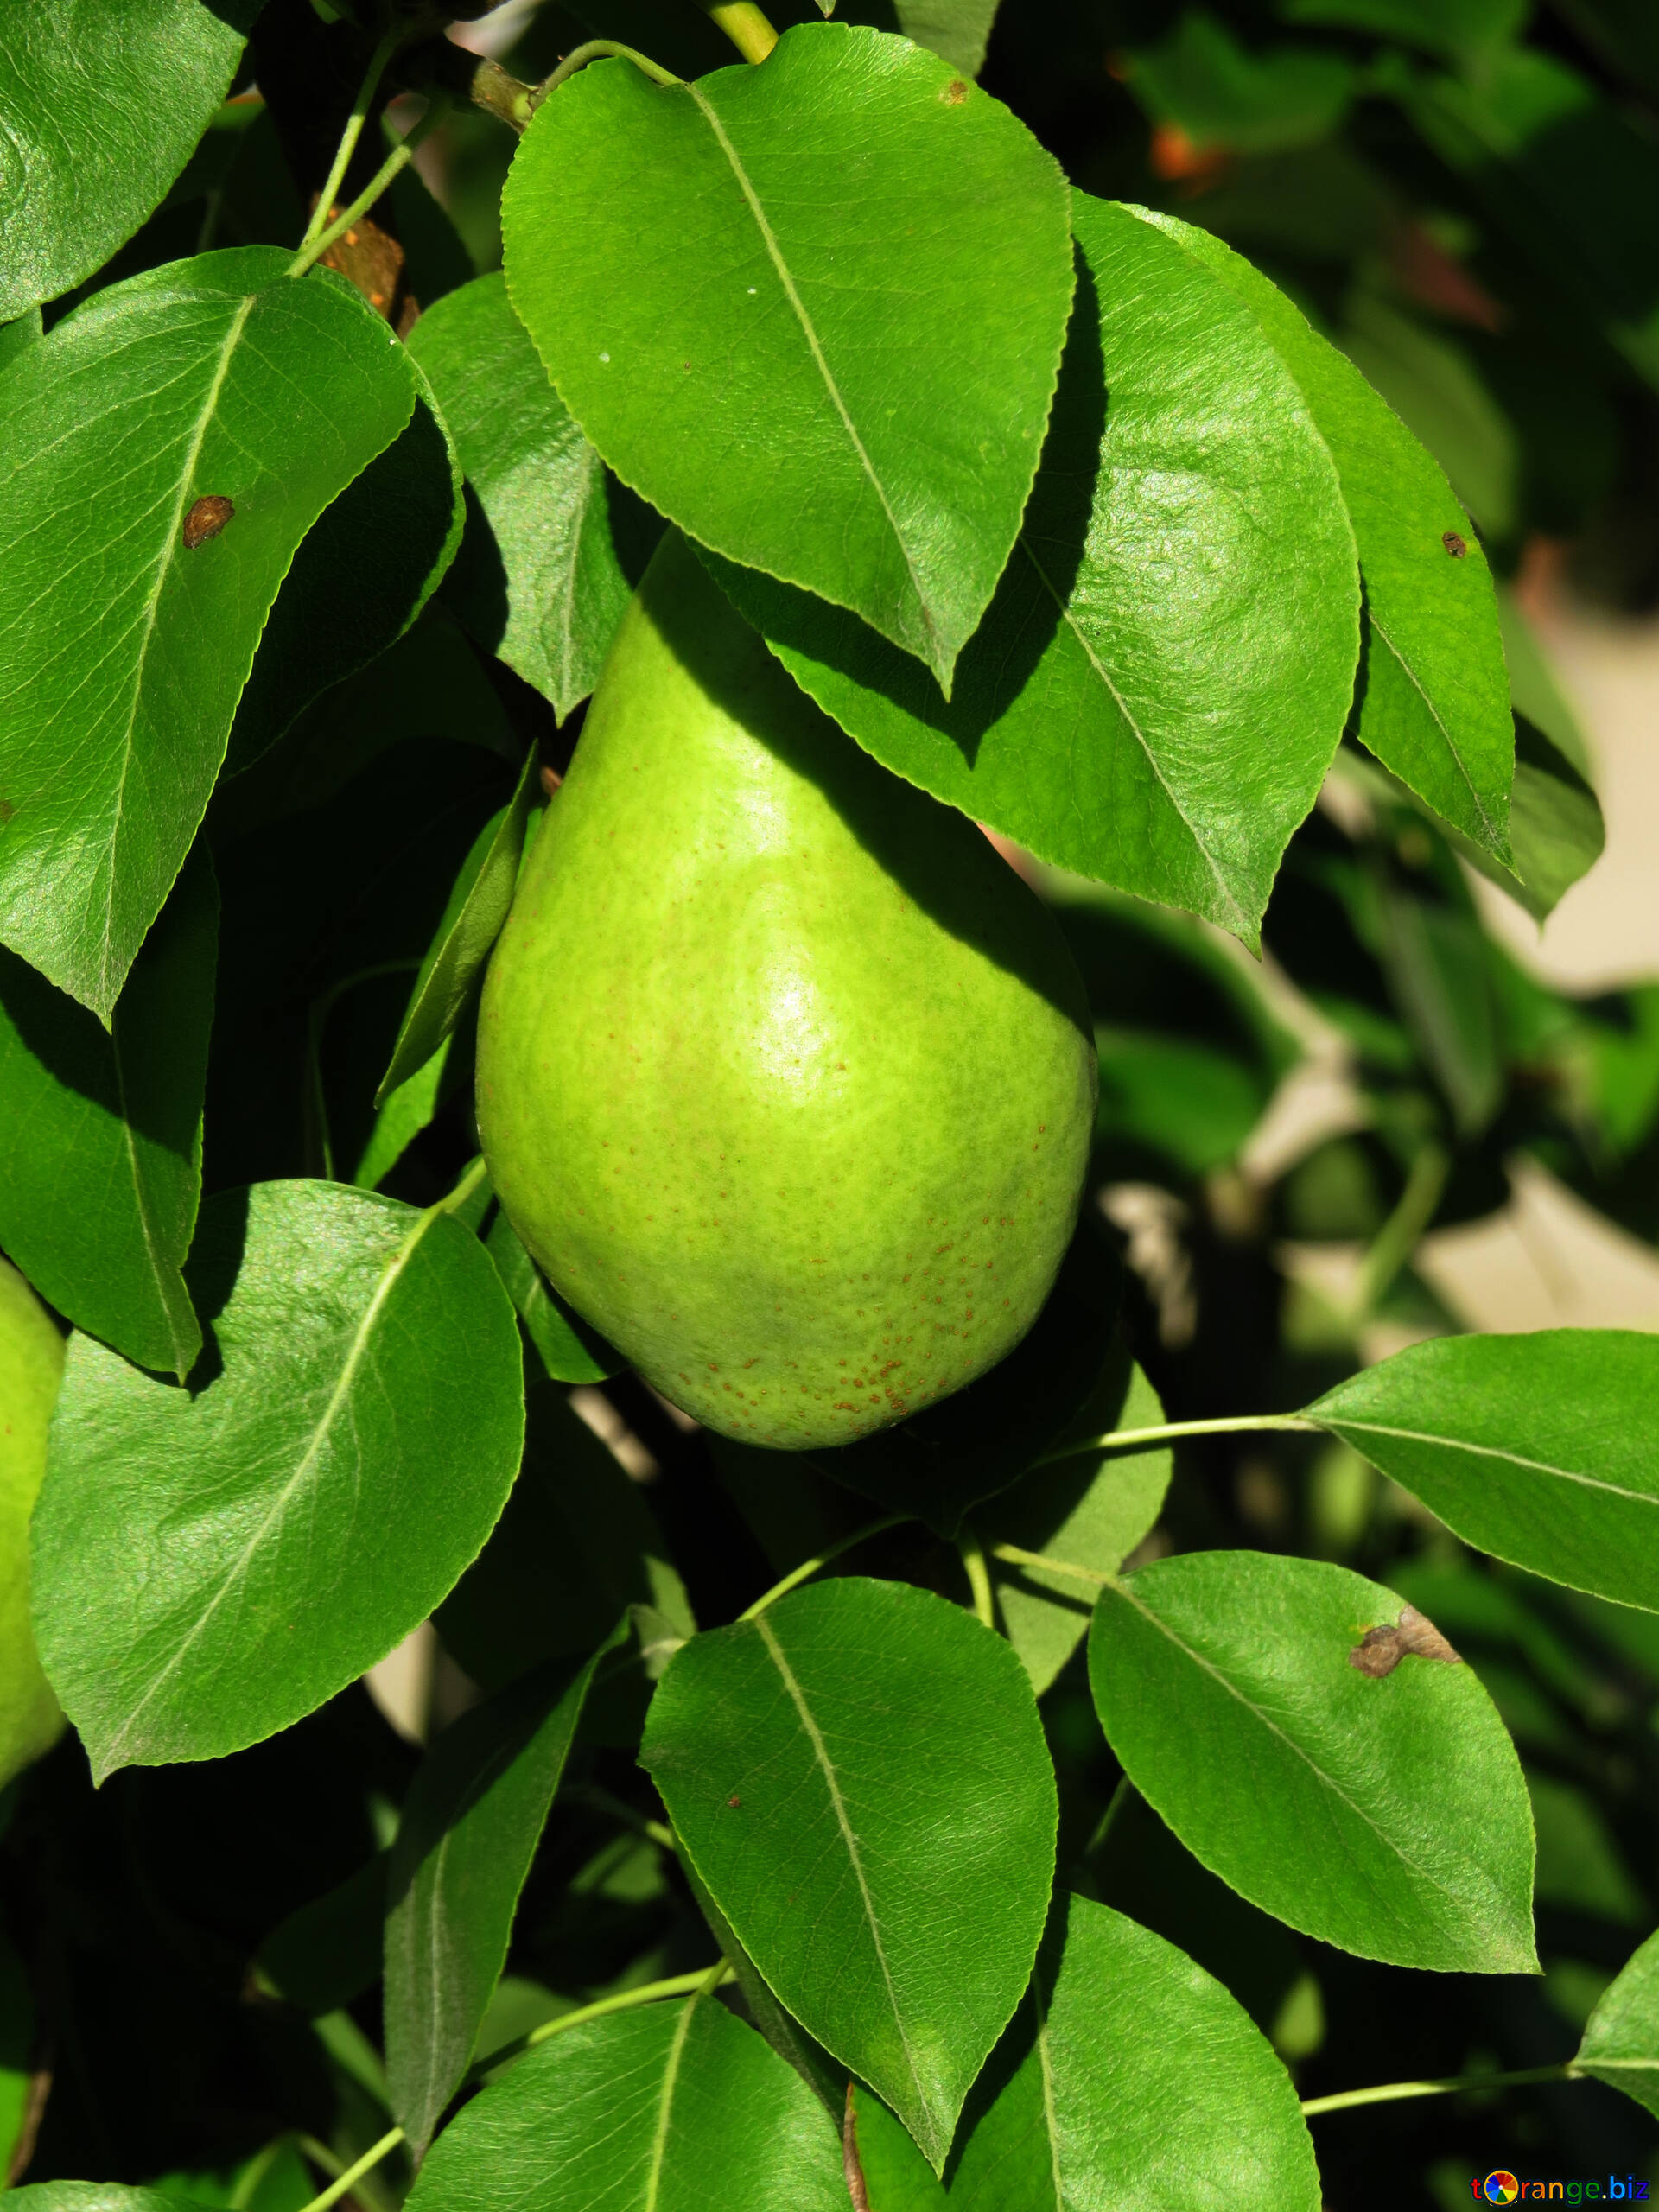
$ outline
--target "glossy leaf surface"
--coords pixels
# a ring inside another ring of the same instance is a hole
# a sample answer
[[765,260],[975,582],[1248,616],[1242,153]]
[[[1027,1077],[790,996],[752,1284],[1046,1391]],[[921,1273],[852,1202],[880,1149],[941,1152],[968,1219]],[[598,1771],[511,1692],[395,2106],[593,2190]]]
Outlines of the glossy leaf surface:
[[857,2096],[857,2136],[873,2212],[1078,2212],[1081,2208],[1135,2208],[1135,2212],[1183,2212],[1192,2204],[1245,2207],[1247,2212],[1317,2212],[1321,2196],[1312,2145],[1290,2080],[1265,2038],[1229,1992],[1173,1946],[1118,1912],[1075,1896],[1058,1900],[1035,1983],[973,2094],[943,2191],[887,2113]]
[[1249,310],[1210,272],[1127,209],[1077,194],[1072,211],[1082,275],[1052,422],[1018,543],[988,617],[963,656],[949,707],[918,670],[855,620],[754,571],[710,563],[721,585],[810,694],[885,765],[1060,866],[1212,919],[1253,944],[1284,845],[1315,797],[1349,711],[1358,637],[1355,549],[1331,458],[1297,387]]
[[426,1617],[486,1541],[516,1473],[524,1423],[517,1328],[486,1253],[456,1221],[336,1185],[290,1181],[225,1194],[203,1209],[188,1279],[210,1343],[191,1391],[153,1381],[85,1335],[73,1339],[33,1535],[34,1618],[44,1664],[101,1777],[120,1766],[221,1756],[285,1727],[353,1681]]
[[0,1243],[59,1312],[138,1364],[184,1378],[201,1346],[201,1332],[181,1272],[194,1230],[200,1185],[201,1113],[213,1006],[219,897],[205,851],[190,859],[127,980],[110,1031],[13,954],[0,950]]
[[1515,1748],[1471,1669],[1411,1655],[1376,1681],[1349,1662],[1366,1630],[1399,1620],[1400,1599],[1338,1567],[1249,1552],[1192,1554],[1154,1564],[1103,1592],[1090,1638],[1090,1686],[1109,1740],[1133,1783],[1196,1857],[1243,1896],[1296,1929],[1363,1956],[1440,1971],[1535,1971],[1531,1935],[1532,1823]]
[[[0,804],[0,939],[106,1021],[134,955],[169,890],[204,811],[265,618],[297,547],[321,512],[403,429],[415,404],[411,372],[387,327],[344,282],[321,270],[290,282],[285,256],[264,248],[208,254],[109,288],[26,351],[0,383],[0,443],[9,470],[0,486],[0,692],[9,728]],[[200,497],[229,498],[237,512],[219,532],[189,548],[181,527]]]
[[1306,1411],[1414,1494],[1468,1542],[1554,1580],[1626,1604],[1659,1611],[1659,1455],[1653,1440],[1650,1413],[1659,1389],[1659,1339],[1645,1332],[1611,1330],[1549,1330],[1531,1334],[1450,1337],[1413,1346],[1339,1385]]
[[596,2020],[566,2031],[527,2055],[468,2106],[434,2145],[409,2201],[412,2212],[489,2212],[508,2201],[524,2212],[706,2212],[711,2205],[741,2207],[744,2212],[847,2212],[839,2143],[823,2108],[785,2061],[712,1996],[700,1996]]
[[548,697],[561,720],[591,690],[658,527],[636,501],[608,482],[604,465],[567,410],[496,273],[466,285],[423,314],[409,337],[410,350],[432,382],[475,503],[465,545],[445,594],[472,634]]
[[486,2008],[505,1963],[517,1903],[561,1778],[593,1675],[614,1636],[571,1677],[568,1665],[539,1670],[451,1724],[429,1751],[405,1800],[386,1878],[385,1972],[386,2063],[394,2110],[419,2158],[467,2067]]
[[1218,276],[1249,308],[1294,376],[1334,460],[1357,544],[1363,588],[1366,644],[1357,732],[1366,746],[1442,817],[1502,864],[1510,859],[1509,815],[1515,750],[1507,676],[1492,580],[1483,549],[1440,467],[1352,364],[1317,333],[1279,289],[1214,235],[1168,216],[1144,217]]
[[1659,2115],[1659,1935],[1645,1942],[1602,1995],[1588,2021],[1574,2063],[1629,2095]]
[[162,200],[227,91],[248,29],[258,10],[256,0],[124,0],[117,35],[99,0],[31,0],[8,11],[0,66],[0,322],[16,316],[35,302],[54,299],[96,270]]
[[1053,1868],[1055,1786],[1028,1678],[1010,1648],[956,1606],[909,1586],[848,1577],[798,1590],[759,1617],[696,1637],[672,1661],[652,1701],[641,1754],[703,1883],[774,1992],[813,2037],[885,2096],[938,2169],[969,2089],[1024,1989],[1041,1930]]
[[616,474],[700,542],[853,610],[947,685],[1008,557],[1037,463],[1071,294],[1066,188],[1056,165],[1007,111],[907,41],[829,23],[788,29],[764,64],[720,69],[689,86],[659,88],[627,62],[600,62],[559,87],[538,111],[517,156],[502,209],[511,296],[570,412]]

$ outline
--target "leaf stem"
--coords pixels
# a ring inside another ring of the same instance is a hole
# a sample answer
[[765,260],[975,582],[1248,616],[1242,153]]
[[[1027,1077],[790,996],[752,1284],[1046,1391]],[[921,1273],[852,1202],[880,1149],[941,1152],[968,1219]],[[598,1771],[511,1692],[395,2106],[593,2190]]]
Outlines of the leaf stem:
[[1300,1414],[1249,1416],[1236,1415],[1110,1432],[1080,1443],[1069,1443],[1054,1448],[1039,1457],[1032,1465],[1039,1467],[1093,1454],[1106,1448],[1139,1448],[1187,1437],[1256,1431],[1317,1432],[1322,1425]]
[[302,2212],[324,2212],[350,2191],[356,2183],[377,2165],[404,2140],[404,2131],[399,2126],[391,2130],[307,2205]]
[[776,1601],[845,1553],[887,1530],[914,1520],[917,1516],[902,1512],[886,1516],[865,1526],[798,1567],[766,1592],[738,1617],[741,1621],[753,1621]]
[[356,147],[385,67],[402,41],[404,26],[395,22],[378,42],[357,93],[327,178],[300,243],[301,251],[307,248],[329,219],[329,213]]
[[446,94],[435,92],[429,99],[427,111],[389,155],[364,191],[325,229],[305,242],[285,273],[291,277],[302,276],[363,217],[412,158],[417,148],[449,111],[451,102]]
[[1584,2078],[1572,2063],[1568,2063],[1503,2073],[1481,2074],[1424,2081],[1396,2082],[1305,2101],[1300,2108],[1305,2117],[1376,2103],[1472,2090],[1511,2087]]
[[[732,1974],[723,1958],[715,1966],[644,1985],[575,2009],[499,2047],[474,2064],[460,2086],[462,2091],[477,2086],[483,2075],[563,2031],[597,2018],[663,1999],[714,1989]],[[392,2128],[304,2208],[302,2212],[326,2212],[406,2139],[402,2127]]]
[[991,1556],[1012,1564],[1039,1569],[1085,1581],[1101,1587],[1117,1586],[1119,1579],[1116,1575],[1089,1568],[1007,1543],[997,1543],[990,1546]]
[[453,1213],[458,1211],[487,1176],[488,1169],[482,1154],[467,1166],[453,1189],[427,1210],[429,1213]]
[[964,1523],[957,1539],[957,1548],[972,1593],[976,1615],[982,1624],[995,1631],[996,1626],[994,1593],[983,1546],[971,1528]]
[[659,86],[677,86],[684,81],[636,49],[613,40],[601,38],[584,42],[565,55],[553,72],[531,92],[532,105],[537,109],[562,84],[595,60],[607,58],[620,58],[630,60]]
[[726,35],[746,60],[753,63],[765,60],[778,42],[779,34],[754,0],[698,0],[707,14]]

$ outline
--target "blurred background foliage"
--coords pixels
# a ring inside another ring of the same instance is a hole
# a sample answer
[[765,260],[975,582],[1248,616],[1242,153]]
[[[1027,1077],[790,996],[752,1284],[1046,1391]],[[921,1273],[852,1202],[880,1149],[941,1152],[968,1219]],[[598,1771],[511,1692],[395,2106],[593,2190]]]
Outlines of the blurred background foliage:
[[[1591,867],[1602,841],[1594,761],[1528,620],[1547,592],[1640,621],[1659,605],[1659,6],[1640,0],[1007,0],[982,50],[988,6],[893,3],[840,11],[932,39],[1021,115],[1084,190],[1167,208],[1217,232],[1270,273],[1363,370],[1446,467],[1501,577],[1517,715],[1517,830],[1535,919]],[[1084,1230],[1124,1256],[1127,1335],[1173,1419],[1292,1408],[1400,1343],[1472,1325],[1421,1239],[1503,1217],[1519,1180],[1541,1174],[1645,1245],[1659,1237],[1659,983],[1573,995],[1505,949],[1448,839],[1367,756],[1346,746],[1281,874],[1259,967],[1204,925],[1067,878],[1042,877],[1086,976],[1103,1051],[1097,1151]],[[355,1690],[275,1742],[209,1767],[122,1772],[94,1797],[73,1739],[0,1799],[0,2135],[22,2173],[158,2180],[203,2202],[290,2212],[386,2127],[375,1980],[385,1848],[422,1733],[466,1700],[480,1607],[462,1597],[413,1694]],[[1185,1447],[1151,1551],[1241,1544],[1343,1560],[1422,1607],[1482,1676],[1522,1750],[1538,1821],[1541,1980],[1421,1976],[1310,1944],[1226,1891],[1132,1796],[1105,1820],[1116,1778],[1074,1659],[1042,1700],[1063,1782],[1071,1881],[1157,1928],[1230,1984],[1313,2096],[1374,2081],[1533,2067],[1568,2056],[1598,1993],[1659,1918],[1659,1623],[1478,1559],[1339,1443],[1282,1435]],[[402,644],[320,701],[255,771],[226,785],[209,820],[225,894],[220,1012],[207,1113],[207,1187],[358,1158],[412,968],[476,829],[505,798],[525,736],[563,762],[578,732],[465,637],[441,596]],[[482,2050],[577,2002],[698,1962],[707,1945],[627,1745],[627,1684],[601,1707],[533,1873]],[[548,1456],[547,1484],[626,1470],[640,1640],[683,1607],[727,1618],[823,1529],[857,1525],[869,1507],[798,1469],[788,1488],[708,1441],[626,1376],[575,1395],[586,1443]],[[1359,2108],[1314,2123],[1330,2205],[1454,2205],[1485,2171],[1659,2176],[1653,2124],[1609,2090],[1586,2084]],[[170,195],[100,281],[215,245],[296,239],[338,127],[315,84],[355,81],[308,0],[271,0],[236,89]],[[516,141],[493,117],[462,111],[439,130],[376,219],[391,247],[378,265],[341,264],[398,322],[499,258],[499,192]],[[546,0],[463,28],[528,80],[588,35],[618,36],[688,75],[732,58],[690,0]],[[439,1195],[474,1147],[465,1077],[385,1181],[417,1203]],[[904,1531],[859,1562],[954,1586],[949,1548]],[[553,1493],[517,1503],[522,1541],[576,1583]],[[296,942],[284,893],[296,838],[315,860],[315,927]],[[406,2177],[391,2161],[357,2189],[365,2212],[389,2212]],[[516,1604],[499,1556],[485,1614]],[[574,1427],[556,1383],[541,1433]]]

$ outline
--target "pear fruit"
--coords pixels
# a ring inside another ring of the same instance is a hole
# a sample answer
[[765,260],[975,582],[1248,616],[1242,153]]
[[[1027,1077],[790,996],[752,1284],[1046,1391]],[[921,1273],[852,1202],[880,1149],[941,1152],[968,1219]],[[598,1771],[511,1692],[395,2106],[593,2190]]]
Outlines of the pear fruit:
[[986,1371],[1026,1333],[1044,1303],[1072,1231],[1094,1124],[1097,1065],[1082,983],[1058,930],[1039,901],[968,819],[879,766],[798,688],[676,531],[669,532],[620,628],[566,779],[547,809],[487,975],[480,1018],[476,1109],[488,1171],[510,1222],[559,1293],[673,1402],[722,1434],[779,1449],[835,1446],[905,1419]]
[[46,1468],[48,1429],[64,1364],[64,1339],[22,1276],[0,1259],[0,1787],[51,1746],[63,1729],[65,1719],[39,1662],[30,1624],[29,1597],[29,1522]]

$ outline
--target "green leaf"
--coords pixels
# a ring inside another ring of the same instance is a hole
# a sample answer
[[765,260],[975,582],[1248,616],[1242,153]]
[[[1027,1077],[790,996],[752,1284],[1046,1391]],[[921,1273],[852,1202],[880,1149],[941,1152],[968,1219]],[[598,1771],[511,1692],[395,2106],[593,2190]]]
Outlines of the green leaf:
[[416,369],[416,404],[406,428],[327,508],[300,547],[270,615],[230,734],[224,772],[234,776],[252,765],[325,690],[368,665],[410,627],[441,582],[460,544],[465,513],[459,461],[425,380]]
[[152,1380],[84,1335],[72,1339],[45,1482],[33,1521],[33,1605],[42,1662],[101,1778],[122,1765],[214,1758],[264,1738],[333,1696],[423,1621],[482,1546],[512,1484],[523,1430],[520,1363],[512,1312],[478,1241],[452,1218],[339,1186],[290,1181],[226,1194],[204,1207],[187,1277],[210,1341],[188,1391]]
[[219,901],[207,852],[198,849],[186,866],[117,1003],[111,1031],[14,955],[0,950],[0,1243],[59,1312],[138,1364],[185,1377],[201,1347],[201,1332],[181,1272],[191,1240],[200,1195],[202,1108],[213,991]]
[[[0,444],[10,463],[0,493],[0,692],[7,703],[8,744],[0,792],[0,939],[106,1021],[138,946],[165,899],[205,810],[264,620],[296,550],[317,517],[408,422],[415,397],[410,368],[385,325],[345,282],[321,270],[289,282],[281,252],[252,248],[207,255],[109,288],[28,349],[0,382]],[[229,497],[238,512],[223,532],[188,550],[181,527],[200,496]]]
[[986,620],[963,656],[948,708],[921,671],[855,620],[755,572],[711,560],[718,582],[806,690],[885,765],[1057,864],[1216,921],[1253,945],[1284,844],[1314,799],[1349,713],[1357,643],[1355,550],[1331,459],[1296,387],[1248,309],[1215,277],[1131,211],[1077,194],[1072,206],[1082,273],[1052,425],[1016,549]]
[[480,2025],[503,1967],[518,1901],[565,1766],[588,1688],[601,1658],[623,1639],[618,1629],[572,1678],[568,1665],[540,1669],[454,1722],[428,1752],[404,1802],[387,1877],[385,1999],[387,2071],[394,2109],[418,2161],[471,2059]]
[[1516,766],[1511,805],[1511,841],[1520,886],[1483,869],[1541,923],[1567,891],[1587,873],[1604,850],[1605,830],[1600,807],[1592,785],[1554,741],[1518,711],[1515,718]]
[[452,1033],[416,1071],[391,1090],[378,1107],[366,1141],[349,1179],[364,1189],[376,1189],[388,1177],[412,1141],[431,1123],[440,1108],[452,1067],[455,1039]]
[[1053,1867],[1056,1789],[1028,1678],[1010,1647],[954,1605],[909,1586],[846,1576],[798,1591],[756,1618],[696,1637],[675,1656],[656,1691],[640,1753],[702,1882],[773,1991],[809,2033],[889,2101],[938,2171],[968,2091],[1026,1987],[1046,1915]]
[[561,1391],[543,1386],[530,1393],[523,1468],[489,1544],[440,1607],[436,1624],[444,1643],[474,1681],[493,1692],[550,1657],[572,1657],[594,1649],[626,1607],[643,1605],[664,1617],[681,1637],[695,1633],[696,1621],[645,1495],[575,1413]]
[[967,76],[977,76],[982,65],[999,0],[894,0],[899,29],[912,41],[936,54]]
[[481,829],[467,856],[416,980],[389,1065],[376,1094],[377,1107],[422,1069],[450,1036],[505,920],[512,899],[538,768],[533,746],[525,756],[512,800]]
[[1089,1643],[1090,1686],[1109,1740],[1132,1782],[1198,1859],[1250,1901],[1303,1932],[1370,1958],[1441,1971],[1535,1972],[1531,1936],[1532,1826],[1514,1746],[1471,1670],[1411,1654],[1377,1680],[1349,1663],[1366,1629],[1398,1621],[1402,1600],[1344,1567],[1242,1552],[1188,1554],[1153,1565],[1102,1593]]
[[1380,958],[1395,1005],[1426,1063],[1445,1093],[1459,1135],[1473,1137],[1489,1126],[1504,1096],[1505,1072],[1500,1052],[1486,936],[1466,891],[1453,872],[1451,899],[1438,898],[1391,875],[1380,880],[1376,896],[1381,930]]
[[1650,1611],[1659,1611],[1659,1453],[1654,1447],[1651,1413],[1659,1389],[1659,1338],[1633,1331],[1562,1329],[1516,1336],[1467,1334],[1415,1344],[1342,1383],[1306,1408],[1306,1415],[1343,1439],[1417,1497],[1468,1542],[1556,1582]]
[[[983,1508],[976,1523],[985,1545],[1007,1542],[1105,1573],[1114,1573],[1156,1521],[1172,1475],[1173,1454],[1166,1449],[1110,1454],[1087,1452],[1035,1468]],[[1002,1622],[1039,1695],[1050,1686],[1088,1630],[1095,1593],[1087,1581],[994,1560],[992,1568]],[[1115,1341],[1095,1390],[1054,1448],[1124,1428],[1159,1426],[1166,1418],[1158,1396],[1120,1338]]]
[[7,2195],[18,2212],[200,2212],[194,2201],[180,2196],[113,2183],[54,2181],[8,2190]]
[[[1358,549],[1365,617],[1365,660],[1357,731],[1365,745],[1440,816],[1502,865],[1510,861],[1509,818],[1514,749],[1507,677],[1492,579],[1484,551],[1440,466],[1354,365],[1314,329],[1280,289],[1217,238],[1172,217],[1147,213],[1147,219],[1211,271],[1248,306],[1294,377],[1332,455]],[[1447,554],[1447,531],[1465,548],[1459,558]]]
[[226,93],[257,6],[253,0],[124,0],[118,31],[88,0],[33,0],[10,12],[0,59],[0,321],[60,295],[96,270],[162,200]]
[[1245,47],[1205,8],[1185,8],[1174,33],[1159,47],[1135,49],[1128,58],[1135,95],[1156,119],[1173,121],[1197,144],[1258,155],[1308,145],[1332,134],[1358,86],[1353,66],[1338,55],[1301,45],[1278,45],[1257,51]]
[[503,200],[510,293],[571,413],[616,474],[703,544],[850,608],[949,684],[959,651],[982,616],[1013,545],[1042,442],[1071,294],[1066,187],[1055,163],[1007,110],[909,42],[864,29],[827,24],[787,29],[769,58],[665,90],[620,60],[590,66],[543,103],[520,145]]
[[926,2171],[887,2114],[860,2093],[855,2100],[857,2139],[874,2212],[929,2212],[935,2203],[962,2212],[1072,2212],[1072,2207],[1135,2207],[1135,2212],[1182,2212],[1193,2204],[1236,2207],[1242,2212],[1317,2212],[1322,2198],[1313,2147],[1290,2079],[1258,2030],[1228,1991],[1171,1944],[1116,1911],[1074,1896],[1058,1898],[1034,1986],[971,2098],[945,2191],[925,2191]]
[[619,1372],[627,1364],[620,1353],[568,1307],[547,1282],[503,1212],[498,1210],[486,1239],[486,1247],[518,1313],[543,1376],[571,1384],[596,1383]]
[[409,350],[430,378],[473,494],[466,540],[444,595],[472,633],[549,699],[561,721],[590,692],[660,525],[608,480],[603,464],[565,407],[507,296],[504,277],[495,273],[466,285],[424,312],[409,336]]
[[1360,30],[1421,46],[1456,58],[1498,43],[1522,29],[1529,11],[1528,0],[1283,0],[1278,12],[1286,22]]
[[713,1996],[701,1994],[680,2002],[652,2005],[569,2029],[528,2054],[464,2109],[433,2146],[408,2201],[411,2212],[492,2212],[508,2201],[520,2212],[708,2212],[711,2205],[748,2212],[847,2212],[840,2146],[823,2108],[791,2069]]
[[1575,2067],[1624,2092],[1659,2115],[1659,1934],[1642,1945],[1602,1996],[1592,2012],[1573,2063]]

